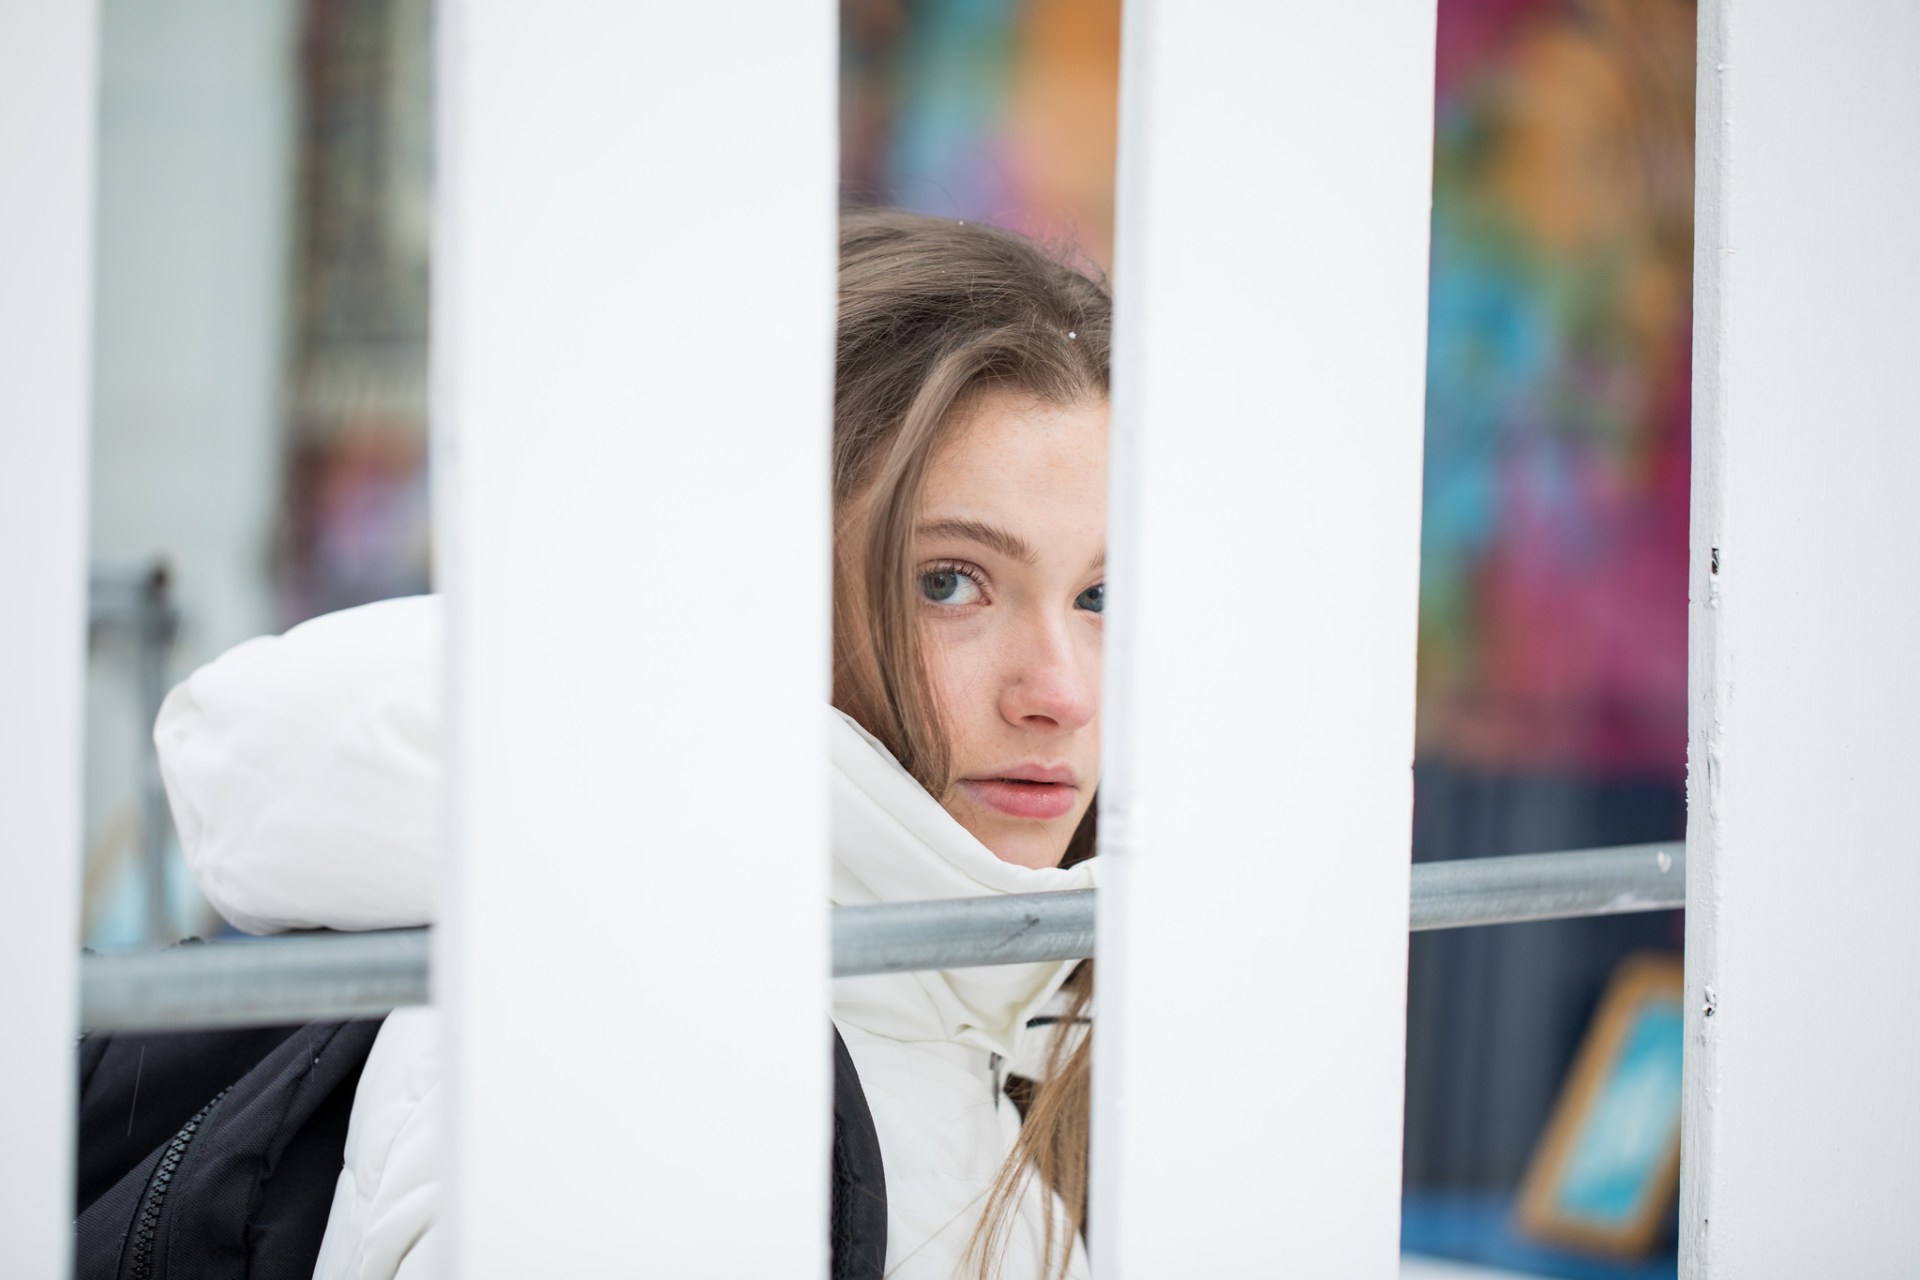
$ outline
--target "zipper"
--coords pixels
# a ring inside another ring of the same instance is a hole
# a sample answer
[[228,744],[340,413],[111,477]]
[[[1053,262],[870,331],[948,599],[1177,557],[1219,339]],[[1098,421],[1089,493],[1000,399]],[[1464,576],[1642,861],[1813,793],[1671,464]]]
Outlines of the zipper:
[[155,1170],[141,1203],[132,1234],[129,1262],[124,1270],[125,1280],[154,1280],[154,1259],[160,1222],[172,1181],[195,1137],[211,1112],[230,1090],[225,1088],[197,1112],[170,1141]]

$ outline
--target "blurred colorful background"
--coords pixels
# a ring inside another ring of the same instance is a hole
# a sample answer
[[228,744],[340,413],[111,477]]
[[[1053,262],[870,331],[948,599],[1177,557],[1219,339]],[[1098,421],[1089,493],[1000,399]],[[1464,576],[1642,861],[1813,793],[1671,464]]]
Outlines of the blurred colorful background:
[[1491,769],[1569,768],[1595,774],[1678,778],[1684,768],[1693,83],[1693,6],[1668,0],[1478,0],[1440,5],[1419,677],[1421,754]]

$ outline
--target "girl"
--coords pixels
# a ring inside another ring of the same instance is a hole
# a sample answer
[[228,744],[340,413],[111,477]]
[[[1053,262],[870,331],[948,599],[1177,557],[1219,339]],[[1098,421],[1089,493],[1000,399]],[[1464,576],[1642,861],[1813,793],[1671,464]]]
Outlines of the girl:
[[[841,905],[1089,888],[1098,789],[1110,303],[1104,287],[1006,231],[886,210],[843,217],[833,450],[835,532],[832,754],[832,901]],[[365,606],[241,646],[193,676],[170,695],[155,732],[184,847],[211,902],[245,929],[390,927],[429,920],[437,776],[437,601],[426,598]],[[1090,969],[1050,963],[839,979],[831,1013],[864,1086],[885,1169],[889,1277],[1085,1277]],[[439,1032],[434,1011],[416,1008],[387,1019],[356,1092],[346,1152],[316,1276],[414,1277],[437,1267]]]

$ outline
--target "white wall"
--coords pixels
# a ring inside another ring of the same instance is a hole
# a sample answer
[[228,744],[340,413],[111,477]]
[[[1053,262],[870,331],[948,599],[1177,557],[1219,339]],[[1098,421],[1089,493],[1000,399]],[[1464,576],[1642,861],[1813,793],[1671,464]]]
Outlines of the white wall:
[[[280,493],[282,359],[287,322],[297,89],[295,0],[105,0],[101,14],[98,258],[90,550],[97,557],[139,559],[161,556],[171,565],[183,620],[176,675],[275,624],[266,563]],[[99,647],[88,676],[87,843],[103,854],[128,854],[138,837],[136,760],[144,734],[129,640],[117,637]],[[97,866],[92,941],[122,941],[140,925],[138,876],[113,881]]]
[[1920,8],[1904,0],[1706,0],[1701,9],[1698,134],[1687,987],[1689,996],[1682,1210],[1682,1275],[1698,1278],[1896,1277],[1920,1273],[1920,1063],[1920,731],[1920,235]]
[[1092,1256],[1107,1277],[1391,1277],[1397,1272],[1399,1204],[1435,9],[1432,0],[1309,6],[1254,0],[1128,0],[1124,39],[1117,239],[1112,596],[1108,637]]
[[0,580],[7,595],[0,630],[0,809],[6,814],[6,888],[13,910],[0,939],[0,1021],[7,1029],[7,1050],[0,1054],[0,1095],[10,1100],[9,1143],[18,1156],[0,1167],[0,1246],[9,1278],[49,1280],[69,1275],[72,1228],[73,1140],[81,776],[80,721],[85,608],[86,473],[92,267],[97,11],[92,4],[0,0],[0,169],[7,187],[0,211],[0,553]]

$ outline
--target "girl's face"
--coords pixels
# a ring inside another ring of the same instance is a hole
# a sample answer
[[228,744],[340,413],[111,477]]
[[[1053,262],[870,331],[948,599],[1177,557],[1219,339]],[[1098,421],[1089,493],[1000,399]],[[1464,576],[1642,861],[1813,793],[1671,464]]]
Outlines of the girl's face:
[[977,401],[929,465],[914,537],[918,602],[933,693],[951,739],[953,783],[939,801],[958,821],[1004,861],[1034,867],[1057,866],[1098,785],[1109,410],[1104,400],[1063,407],[1041,404],[1022,394],[994,392]]

